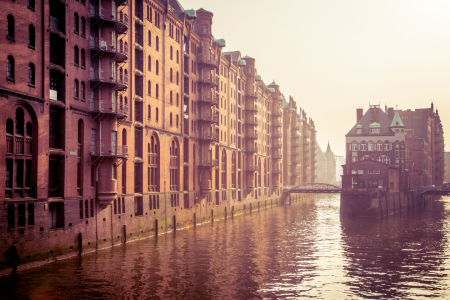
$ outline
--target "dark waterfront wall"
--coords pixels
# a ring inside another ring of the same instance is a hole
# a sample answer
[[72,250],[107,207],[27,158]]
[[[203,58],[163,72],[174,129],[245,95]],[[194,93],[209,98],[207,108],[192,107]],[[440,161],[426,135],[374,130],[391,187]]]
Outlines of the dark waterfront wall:
[[[6,239],[10,242],[0,245],[0,275],[10,274],[12,266],[5,253],[9,250],[11,242],[15,244],[19,256],[18,269],[24,269],[56,260],[111,247],[165,233],[174,230],[210,222],[254,211],[262,210],[296,201],[301,201],[314,198],[314,194],[295,194],[284,197],[281,193],[274,193],[270,195],[256,195],[256,200],[250,192],[243,201],[225,200],[216,203],[215,198],[205,204],[191,204],[190,209],[183,209],[179,207],[171,207],[170,193],[166,198],[164,194],[160,194],[160,210],[150,210],[145,206],[143,216],[134,216],[134,210],[133,201],[126,201],[125,212],[114,213],[114,205],[109,205],[101,210],[94,216],[74,226],[70,225],[68,229],[54,230],[35,228],[27,229],[25,238],[20,237],[25,233],[18,231],[11,231]],[[37,205],[36,210],[42,214],[36,214],[36,218],[47,218],[45,204]],[[77,214],[78,210],[64,212],[68,214]]]
[[342,193],[340,200],[340,215],[346,217],[373,217],[378,218],[397,213],[405,209],[412,207],[423,206],[434,200],[439,199],[439,196],[423,195],[414,191],[407,193],[402,192],[396,193],[373,194],[363,193]]

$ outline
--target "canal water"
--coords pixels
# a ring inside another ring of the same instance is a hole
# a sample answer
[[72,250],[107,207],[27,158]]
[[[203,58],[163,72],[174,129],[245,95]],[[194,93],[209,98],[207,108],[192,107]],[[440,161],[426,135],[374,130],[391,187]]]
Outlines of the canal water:
[[444,198],[431,204],[382,219],[341,219],[339,215],[339,195],[318,195],[315,200],[308,203],[297,202],[287,205],[245,214],[224,220],[154,237],[20,272],[16,278],[6,277],[0,278],[0,299],[290,299],[307,297],[319,299],[379,299],[386,298],[411,299],[435,297],[445,299],[450,299],[450,267],[449,230],[450,198]]

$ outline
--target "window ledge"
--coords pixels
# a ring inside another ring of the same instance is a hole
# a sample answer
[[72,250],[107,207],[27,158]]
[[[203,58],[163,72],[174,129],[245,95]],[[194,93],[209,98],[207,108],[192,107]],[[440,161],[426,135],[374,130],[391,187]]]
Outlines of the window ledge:
[[35,85],[34,84],[30,84],[29,82],[28,86],[34,88],[35,88]]
[[15,38],[10,36],[7,36],[7,39],[13,42],[15,42]]
[[28,9],[32,10],[34,13],[35,9],[35,8],[31,6],[28,6]]
[[7,77],[7,81],[14,82],[15,84],[15,79],[10,77]]
[[74,66],[79,67],[79,64],[75,63],[74,62]]
[[31,50],[35,50],[35,46],[29,45],[28,44],[28,48],[33,49]]
[[86,69],[85,66],[81,66],[81,68],[85,70]]

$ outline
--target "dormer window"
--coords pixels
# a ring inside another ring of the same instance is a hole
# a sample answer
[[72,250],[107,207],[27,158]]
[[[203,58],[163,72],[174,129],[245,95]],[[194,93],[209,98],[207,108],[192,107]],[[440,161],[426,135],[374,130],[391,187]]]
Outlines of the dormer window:
[[357,128],[356,130],[356,134],[361,135],[362,133],[362,129],[361,128]]
[[371,134],[379,134],[380,132],[380,128],[371,128],[370,131]]

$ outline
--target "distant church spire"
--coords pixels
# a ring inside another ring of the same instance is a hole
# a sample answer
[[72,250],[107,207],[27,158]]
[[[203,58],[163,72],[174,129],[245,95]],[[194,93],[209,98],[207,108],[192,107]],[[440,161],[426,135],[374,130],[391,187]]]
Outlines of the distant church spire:
[[328,144],[327,148],[326,153],[331,153],[332,152],[331,149],[329,141],[328,140]]

